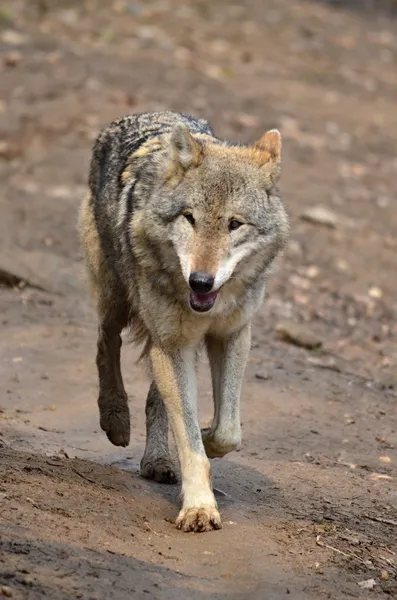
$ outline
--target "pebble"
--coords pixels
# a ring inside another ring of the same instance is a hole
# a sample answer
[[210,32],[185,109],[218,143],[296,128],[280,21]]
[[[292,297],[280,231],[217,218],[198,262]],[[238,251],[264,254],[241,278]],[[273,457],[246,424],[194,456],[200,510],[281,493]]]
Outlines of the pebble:
[[265,381],[270,379],[271,377],[269,374],[264,371],[260,372],[256,372],[255,374],[255,378],[259,380],[263,380]]
[[23,56],[21,52],[15,50],[5,53],[3,56],[3,63],[5,67],[15,67],[19,65],[23,59]]
[[372,589],[374,588],[376,584],[376,580],[372,578],[367,580],[366,580],[359,582],[358,581],[358,586],[362,588],[363,589]]
[[295,287],[299,288],[306,291],[310,289],[311,285],[309,280],[308,279],[295,274],[292,274],[289,278],[289,282]]
[[315,224],[321,225],[330,228],[336,228],[339,221],[338,216],[332,211],[324,207],[320,206],[314,206],[305,210],[301,215],[301,219],[309,222]]
[[383,294],[382,290],[379,287],[373,286],[369,288],[368,293],[368,294],[371,298],[378,299],[382,298]]
[[397,389],[397,368],[390,367],[390,368],[380,373],[378,379],[382,389]]
[[22,34],[10,29],[11,30],[5,30],[1,35],[1,41],[5,44],[14,46],[18,46],[27,44],[29,40],[28,36]]
[[380,456],[379,459],[380,462],[386,463],[388,464],[392,462],[391,458],[388,456]]
[[8,597],[12,597],[13,595],[13,590],[8,586],[2,586],[0,590],[3,596]]
[[284,321],[276,324],[276,331],[282,339],[301,347],[312,349],[320,348],[322,345],[322,340],[305,325],[296,323],[291,321]]

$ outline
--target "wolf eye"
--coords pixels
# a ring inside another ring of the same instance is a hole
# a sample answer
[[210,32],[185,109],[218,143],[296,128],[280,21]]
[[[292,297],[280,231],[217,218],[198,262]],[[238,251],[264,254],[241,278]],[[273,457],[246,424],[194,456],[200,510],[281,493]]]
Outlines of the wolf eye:
[[192,214],[190,213],[184,213],[184,216],[189,223],[193,226],[195,224],[195,220]]
[[237,229],[244,224],[235,219],[232,219],[229,223],[229,231],[232,231]]

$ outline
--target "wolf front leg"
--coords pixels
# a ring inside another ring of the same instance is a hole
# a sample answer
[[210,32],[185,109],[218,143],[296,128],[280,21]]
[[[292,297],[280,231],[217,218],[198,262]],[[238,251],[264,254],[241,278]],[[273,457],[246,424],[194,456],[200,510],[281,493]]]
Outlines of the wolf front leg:
[[183,504],[182,508],[176,520],[177,527],[187,532],[192,531],[201,532],[221,528],[221,521],[216,502],[211,486],[210,471],[210,465],[204,449],[199,426],[197,410],[197,389],[195,367],[196,350],[191,348],[177,351],[171,354],[164,352],[161,348],[154,346],[150,352],[150,356],[153,373],[157,387],[164,401],[175,439],[181,467]]
[[211,427],[202,431],[203,440],[207,456],[211,458],[221,457],[235,449],[241,443],[240,409],[240,399],[243,377],[250,347],[251,333],[250,322],[240,330],[229,337],[221,339],[209,336],[206,341],[212,376],[214,401],[214,417]]
[[114,320],[108,322],[104,322],[99,326],[98,335],[97,356],[96,360],[99,379],[99,393],[98,404],[100,412],[100,426],[106,433],[110,441],[117,446],[128,446],[130,439],[130,417],[128,403],[128,397],[125,391],[120,366],[120,353],[122,342],[120,334],[122,329],[122,323]]

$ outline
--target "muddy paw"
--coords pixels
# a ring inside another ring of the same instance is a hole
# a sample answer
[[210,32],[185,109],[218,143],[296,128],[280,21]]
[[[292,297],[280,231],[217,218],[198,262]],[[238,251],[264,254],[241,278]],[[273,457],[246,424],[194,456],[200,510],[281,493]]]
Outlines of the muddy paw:
[[174,464],[169,457],[148,458],[142,457],[140,468],[140,473],[142,477],[161,483],[172,484],[179,483]]
[[177,517],[176,524],[177,528],[182,530],[185,532],[204,532],[221,529],[222,527],[221,519],[218,511],[215,507],[209,506],[204,506],[197,508],[190,508],[182,509]]
[[127,447],[130,441],[130,416],[127,401],[114,403],[108,401],[105,403],[100,399],[98,402],[100,410],[100,427],[105,431],[110,442],[116,446],[120,446]]

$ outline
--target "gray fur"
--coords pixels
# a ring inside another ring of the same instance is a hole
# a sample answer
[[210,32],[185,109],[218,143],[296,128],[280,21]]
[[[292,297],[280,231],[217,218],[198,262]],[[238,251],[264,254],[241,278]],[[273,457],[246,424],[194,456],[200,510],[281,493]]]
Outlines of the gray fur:
[[[278,131],[267,132],[253,147],[235,145],[215,137],[208,123],[186,115],[164,112],[128,116],[112,123],[101,132],[94,146],[89,178],[89,190],[81,209],[81,233],[91,287],[96,298],[99,321],[97,365],[100,385],[99,404],[101,425],[114,445],[128,445],[130,433],[129,411],[120,369],[121,330],[129,325],[137,342],[144,345],[142,355],[147,361],[153,379],[146,402],[147,442],[141,465],[142,476],[169,483],[176,482],[176,472],[168,451],[168,420],[175,437],[182,473],[183,506],[176,525],[186,531],[205,531],[219,528],[221,524],[210,482],[209,457],[222,456],[240,444],[239,404],[242,381],[250,343],[250,321],[263,299],[267,279],[273,260],[284,246],[288,236],[288,221],[277,188],[280,166],[281,137]],[[198,349],[205,341],[210,359],[214,394],[214,418],[211,428],[200,433],[197,412],[195,366]],[[206,313],[199,314],[190,302],[189,275],[195,271],[210,273],[214,281],[213,303]]]

